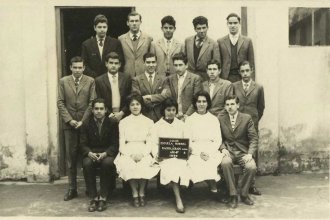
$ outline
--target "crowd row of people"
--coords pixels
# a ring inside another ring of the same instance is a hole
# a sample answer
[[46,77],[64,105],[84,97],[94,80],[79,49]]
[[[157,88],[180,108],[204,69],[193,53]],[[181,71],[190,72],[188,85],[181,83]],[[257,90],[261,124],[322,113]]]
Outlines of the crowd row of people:
[[[126,56],[125,47],[122,42],[123,54],[112,51],[106,51],[106,41],[100,46],[100,34],[107,32],[107,20],[102,14],[95,17],[94,28],[97,36],[83,43],[83,57],[72,57],[70,67],[71,75],[63,77],[59,82],[58,106],[63,125],[66,153],[66,161],[69,179],[69,188],[64,197],[65,202],[77,196],[77,164],[78,152],[82,152],[84,173],[88,194],[91,200],[88,211],[103,211],[106,206],[106,198],[114,187],[117,172],[120,178],[128,182],[132,190],[133,204],[136,207],[145,205],[145,188],[147,180],[155,176],[160,171],[160,182],[165,185],[170,184],[173,189],[176,201],[176,210],[182,214],[185,210],[180,195],[180,185],[186,186],[191,182],[207,181],[212,193],[218,194],[217,183],[220,178],[218,171],[219,164],[228,187],[228,205],[235,209],[238,199],[233,170],[233,162],[243,166],[245,171],[242,178],[241,200],[246,204],[253,205],[248,193],[260,195],[260,191],[255,186],[255,178],[258,137],[258,123],[262,116],[265,107],[263,87],[253,81],[253,64],[247,60],[231,59],[237,66],[228,72],[234,77],[229,77],[234,83],[222,78],[226,63],[209,56],[202,71],[206,74],[191,71],[189,53],[180,51],[169,55],[168,51],[162,55],[154,49],[145,52],[142,56],[142,73],[129,69],[139,62],[130,63]],[[188,138],[190,152],[187,160],[174,158],[158,158],[158,137],[181,138]],[[133,11],[128,17],[127,23],[131,30],[126,34],[133,38],[127,40],[134,46],[130,50],[134,51],[143,46],[139,44],[146,41],[139,29],[142,16]],[[87,51],[86,42],[92,42],[102,56],[100,63],[106,67],[100,76],[95,75],[96,66],[91,65],[91,60],[96,59],[98,54]],[[167,16],[161,20],[165,39],[169,34],[172,40],[175,24],[173,17]],[[198,16],[193,22],[197,33],[194,39],[199,39],[200,35],[198,31],[201,24],[205,28],[204,17]],[[100,180],[101,187],[99,195],[96,190],[96,167],[101,167]],[[198,58],[198,53],[205,53],[203,47],[210,44],[203,41],[203,46],[199,47],[195,43],[192,51]],[[227,19],[229,28],[233,18],[239,22],[240,18],[235,14],[230,14]],[[239,36],[235,44],[240,48],[245,45]],[[136,27],[140,35],[135,39]],[[166,70],[162,71],[160,67],[166,65]],[[112,44],[111,49],[120,48]],[[205,39],[207,27],[203,34]],[[154,43],[150,48],[156,48]],[[166,61],[161,57],[166,55]],[[123,66],[124,72],[120,71]]]

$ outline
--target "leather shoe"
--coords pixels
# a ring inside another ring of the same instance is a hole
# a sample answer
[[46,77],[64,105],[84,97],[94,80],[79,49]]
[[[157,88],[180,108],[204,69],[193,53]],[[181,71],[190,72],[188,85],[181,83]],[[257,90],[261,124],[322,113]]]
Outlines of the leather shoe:
[[138,197],[133,197],[132,203],[134,207],[139,207],[140,206],[139,199]]
[[244,204],[249,205],[253,205],[254,203],[249,196],[241,196],[241,200]]
[[261,195],[261,193],[256,187],[252,187],[250,188],[249,189],[249,193],[255,195]]
[[238,197],[236,196],[230,196],[230,202],[228,204],[229,207],[235,209],[233,208],[237,208],[238,204]]
[[185,213],[185,208],[183,207],[184,208],[180,208],[176,207],[176,212],[179,213]]
[[140,206],[143,207],[146,205],[145,196],[141,196],[140,199]]
[[78,194],[76,190],[71,189],[69,190],[68,191],[64,196],[64,201],[68,201],[78,196]]
[[106,208],[106,201],[104,200],[99,200],[98,206],[97,207],[97,211],[101,212],[105,210]]
[[95,200],[91,200],[90,204],[88,208],[88,211],[91,212],[95,212],[95,211],[97,207],[97,201]]

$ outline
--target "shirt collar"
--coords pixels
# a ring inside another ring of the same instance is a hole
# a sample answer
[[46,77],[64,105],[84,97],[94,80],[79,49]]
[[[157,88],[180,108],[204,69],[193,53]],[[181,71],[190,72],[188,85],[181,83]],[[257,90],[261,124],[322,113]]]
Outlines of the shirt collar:
[[[79,81],[78,81],[79,83],[81,79],[83,75],[83,74],[79,77]],[[73,80],[75,81],[75,77],[76,78],[72,73]]]
[[180,79],[181,77],[184,78],[186,77],[187,73],[187,71],[185,71],[185,73],[181,76],[179,76],[177,73],[177,78]]
[[148,79],[150,75],[152,75],[152,78],[154,78],[154,77],[156,73],[157,72],[153,72],[152,74],[149,73],[145,71],[145,74]]
[[215,84],[219,82],[220,80],[219,76],[214,82],[209,81],[209,86],[211,84]]
[[108,76],[109,78],[113,78],[113,76],[117,77],[118,76],[118,72],[114,74],[112,74],[108,72]]
[[[200,38],[196,35],[195,40],[195,42],[199,41]],[[207,37],[207,36],[201,41],[204,42]]]
[[248,86],[249,87],[250,87],[252,80],[251,78],[250,81],[246,83],[242,80],[242,84],[244,89],[244,85],[247,84]]
[[163,37],[165,44],[167,44],[168,40],[171,45],[173,41],[173,36],[169,41],[167,38]]
[[239,33],[238,33],[234,35],[233,34],[229,34],[229,37],[232,39],[238,39],[239,37]]
[[[139,39],[141,34],[141,31],[140,31],[134,35],[138,36],[137,37],[137,39]],[[133,40],[133,36],[134,34],[130,32],[129,33],[130,39]]]
[[[99,42],[101,38],[100,37],[96,35],[96,39],[98,43]],[[103,39],[103,43],[104,41],[106,37],[102,38]]]
[[[94,121],[97,123],[99,120],[98,119],[94,117]],[[104,116],[101,120],[101,123],[102,125],[105,118]]]
[[232,120],[232,117],[236,123],[236,121],[238,114],[238,110],[234,116],[233,116],[228,113],[229,115],[230,120]]

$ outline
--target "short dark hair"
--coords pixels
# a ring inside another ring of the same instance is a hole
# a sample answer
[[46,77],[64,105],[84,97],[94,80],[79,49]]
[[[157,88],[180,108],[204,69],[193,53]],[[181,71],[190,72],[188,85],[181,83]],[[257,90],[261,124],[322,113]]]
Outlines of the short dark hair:
[[197,16],[199,17],[195,17],[192,22],[194,26],[195,29],[198,24],[200,25],[204,25],[205,23],[208,28],[208,19],[206,17],[202,16]]
[[93,100],[92,103],[92,108],[94,108],[95,104],[98,103],[103,103],[105,108],[106,108],[105,100],[102,98],[97,98]]
[[108,62],[110,58],[113,59],[118,59],[120,63],[121,61],[119,55],[115,52],[111,52],[107,54],[105,58],[105,62]]
[[167,98],[162,102],[161,109],[161,115],[164,116],[165,116],[165,109],[169,107],[174,107],[176,108],[176,112],[178,112],[178,104],[176,100],[174,98],[170,97],[168,98]]
[[132,12],[130,12],[127,16],[127,20],[128,22],[131,16],[135,16],[138,15],[140,19],[140,21],[142,21],[142,17],[141,14],[137,13],[139,12],[134,11]]
[[147,58],[155,57],[155,58],[157,62],[157,56],[153,53],[149,52],[143,55],[143,61],[145,62]]
[[241,66],[248,65],[249,65],[249,66],[251,69],[252,71],[252,68],[250,62],[246,60],[245,60],[239,63],[239,71],[241,67]]
[[192,102],[194,109],[197,110],[197,106],[196,104],[199,96],[205,97],[207,101],[207,110],[210,109],[212,104],[211,99],[209,93],[204,90],[202,90],[198,92],[193,96]]
[[142,108],[141,107],[141,111],[143,111],[145,107],[145,104],[143,100],[143,97],[139,94],[135,92],[131,93],[128,97],[127,95],[127,107],[129,110],[129,107],[132,101],[134,101],[134,100],[139,102],[140,103]]
[[94,26],[95,26],[99,23],[104,23],[108,24],[108,19],[106,18],[107,17],[101,14],[99,14],[95,17],[94,22]]
[[240,24],[241,18],[235,13],[231,13],[227,16],[226,20],[228,21],[230,17],[236,17],[238,20]]
[[183,52],[179,52],[179,53],[174,54],[172,58],[173,64],[174,62],[174,61],[178,60],[182,60],[186,66],[187,62],[187,58]]
[[207,64],[206,68],[208,68],[209,64],[210,65],[216,64],[217,65],[219,70],[221,69],[221,65],[220,62],[214,59],[212,59],[208,61]]
[[236,104],[239,104],[239,98],[235,95],[229,95],[225,97],[224,102],[225,104],[227,100],[230,100],[235,99]]
[[76,57],[71,58],[70,63],[71,66],[73,63],[82,62],[83,62],[83,63],[85,66],[83,58],[79,56],[74,56]]
[[174,18],[172,16],[168,15],[169,16],[166,16],[161,19],[161,23],[162,27],[167,23],[167,24],[172,25],[175,27],[176,27],[176,22]]

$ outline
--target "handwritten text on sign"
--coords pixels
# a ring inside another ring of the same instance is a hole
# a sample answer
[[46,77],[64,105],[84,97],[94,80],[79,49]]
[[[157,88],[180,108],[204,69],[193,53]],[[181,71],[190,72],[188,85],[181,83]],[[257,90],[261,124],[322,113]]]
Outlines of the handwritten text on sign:
[[189,139],[177,138],[159,138],[159,157],[162,158],[173,158],[184,159],[188,159]]

